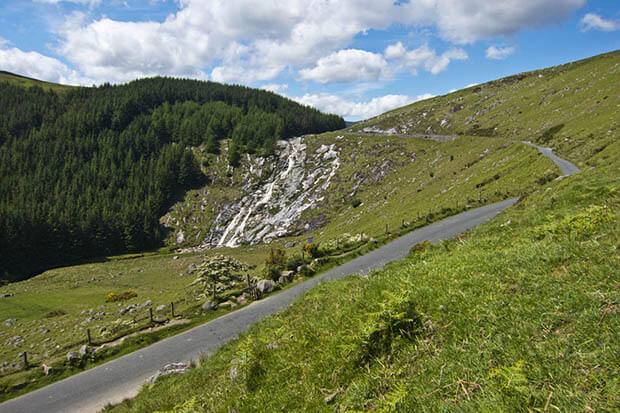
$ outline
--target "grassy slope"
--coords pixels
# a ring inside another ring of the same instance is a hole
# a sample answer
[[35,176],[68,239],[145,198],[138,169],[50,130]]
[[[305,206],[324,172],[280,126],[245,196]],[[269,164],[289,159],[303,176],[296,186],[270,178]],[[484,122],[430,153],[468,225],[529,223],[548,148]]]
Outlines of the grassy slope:
[[73,86],[64,85],[48,82],[38,80],[18,75],[8,72],[0,71],[0,82],[8,82],[17,85],[27,87],[38,86],[46,90],[54,90],[55,92],[64,91],[69,89],[73,87]]
[[[608,411],[620,408],[620,345],[616,338],[620,327],[619,220],[620,216],[619,145],[616,141],[589,162],[598,165],[565,180],[555,181],[524,199],[515,207],[460,239],[442,243],[375,273],[367,279],[354,276],[317,287],[283,313],[260,322],[239,340],[231,343],[186,376],[166,378],[115,410],[155,411],[191,405],[191,411],[204,411],[349,410],[380,409],[402,411],[464,410],[469,411],[526,410],[541,411],[547,408],[562,411]],[[332,404],[327,405],[323,398],[341,390]],[[420,323],[398,321],[403,313]],[[236,369],[237,379],[231,380],[231,369]]]
[[[184,377],[168,377],[116,409],[142,411],[189,408],[197,411],[306,410],[355,410],[378,409],[405,411],[467,410],[583,410],[608,411],[620,409],[620,346],[616,340],[620,322],[619,263],[620,167],[616,120],[609,112],[604,119],[568,113],[561,133],[548,141],[563,155],[578,162],[585,169],[578,175],[549,183],[526,196],[517,206],[465,236],[428,249],[371,275],[369,279],[351,277],[316,288],[284,312],[263,321]],[[563,83],[577,82],[583,76],[608,82],[618,66],[618,53],[569,66],[576,80],[566,75]],[[586,94],[616,107],[618,92],[600,87]],[[565,142],[564,131],[584,131],[578,136]],[[337,394],[331,404],[325,403],[325,396]],[[607,88],[617,89],[619,82],[607,84]],[[539,132],[548,128],[531,123]],[[601,63],[601,73],[596,74],[597,62]],[[516,83],[505,83],[510,91]],[[572,103],[563,106],[570,113]]]
[[[351,130],[361,130],[366,127],[395,128],[399,131],[407,133],[469,134],[473,133],[485,136],[498,136],[536,141],[552,146],[576,162],[583,161],[617,136],[620,119],[617,114],[620,109],[620,51],[616,51],[560,66],[519,74],[430,99],[392,111],[353,126]],[[542,136],[546,130],[559,125],[565,125],[554,135],[547,140]]]

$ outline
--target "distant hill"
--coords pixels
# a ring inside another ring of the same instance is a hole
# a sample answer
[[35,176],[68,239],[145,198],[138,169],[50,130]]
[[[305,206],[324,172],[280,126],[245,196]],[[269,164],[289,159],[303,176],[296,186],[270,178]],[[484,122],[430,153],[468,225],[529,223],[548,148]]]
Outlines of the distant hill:
[[620,50],[562,65],[510,76],[419,102],[391,111],[355,125],[350,129],[357,131],[377,129],[405,134],[419,133],[424,134],[495,136],[536,141],[541,144],[550,145],[577,160],[586,157],[600,148],[600,141],[590,138],[597,135],[610,137],[619,126],[618,107],[620,96]]
[[63,85],[39,80],[16,74],[5,71],[0,71],[0,82],[7,82],[16,85],[27,87],[38,86],[46,90],[63,91],[68,90],[74,88],[74,86]]
[[203,183],[207,180],[189,147],[202,146],[208,151],[218,153],[222,140],[230,138],[228,162],[234,167],[243,153],[273,154],[277,140],[310,133],[319,133],[345,127],[344,120],[338,116],[325,114],[267,91],[215,83],[162,77],[139,80],[124,85],[92,87],[69,87],[43,82],[4,72],[0,76],[0,234],[0,279],[19,280],[50,267],[108,254],[159,247],[162,237],[158,220],[176,196],[184,190]]

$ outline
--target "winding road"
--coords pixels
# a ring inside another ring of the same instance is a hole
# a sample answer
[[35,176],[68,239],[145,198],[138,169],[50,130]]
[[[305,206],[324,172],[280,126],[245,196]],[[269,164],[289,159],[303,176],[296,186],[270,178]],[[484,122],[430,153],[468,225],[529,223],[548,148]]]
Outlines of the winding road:
[[[386,263],[406,257],[412,245],[427,240],[434,243],[454,237],[489,220],[516,202],[517,198],[507,200],[464,212],[405,235],[369,253],[279,293],[180,334],[166,339],[127,355],[27,394],[0,404],[0,413],[57,412],[96,412],[109,403],[117,403],[126,398],[135,396],[144,382],[158,370],[168,363],[198,359],[202,353],[212,354],[223,344],[235,338],[261,319],[285,308],[318,283],[358,273],[366,274],[373,270],[382,268]],[[555,161],[566,176],[578,171],[576,166],[553,155],[549,149],[538,147],[541,152]]]

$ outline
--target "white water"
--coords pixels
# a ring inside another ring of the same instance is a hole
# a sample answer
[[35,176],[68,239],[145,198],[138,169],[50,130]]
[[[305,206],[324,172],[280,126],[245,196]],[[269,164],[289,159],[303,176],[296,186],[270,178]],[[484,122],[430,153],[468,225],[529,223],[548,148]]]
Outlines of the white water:
[[[340,165],[338,154],[334,149],[335,145],[323,146],[312,156],[306,155],[306,147],[302,137],[286,141],[279,142],[280,155],[270,177],[255,190],[249,192],[239,200],[228,206],[215,219],[214,224],[201,248],[218,247],[235,247],[244,242],[252,244],[269,241],[275,238],[287,235],[296,227],[303,211],[316,206],[324,199],[324,192],[328,189],[330,182]],[[255,171],[264,166],[264,159],[259,158],[256,165],[250,164],[249,171]],[[245,188],[253,188],[251,177]]]

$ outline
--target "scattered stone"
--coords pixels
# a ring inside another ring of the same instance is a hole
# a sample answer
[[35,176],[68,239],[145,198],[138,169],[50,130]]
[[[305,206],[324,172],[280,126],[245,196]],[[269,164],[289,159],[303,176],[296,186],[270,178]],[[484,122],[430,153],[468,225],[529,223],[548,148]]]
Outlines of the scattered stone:
[[256,286],[259,291],[264,294],[264,293],[268,293],[272,291],[275,285],[275,283],[271,280],[263,280],[265,279],[258,281],[257,285]]
[[215,310],[217,309],[217,305],[214,302],[210,301],[206,301],[202,306],[202,310],[204,311]]
[[151,300],[147,300],[144,304],[144,306],[151,306],[153,304]]
[[165,305],[160,305],[156,307],[156,312],[161,312],[166,310],[167,306]]
[[51,366],[47,366],[44,362],[41,366],[43,371],[43,373],[46,377],[52,371],[52,367]]
[[229,379],[233,381],[237,379],[238,375],[238,371],[237,366],[231,366],[230,370],[229,371]]
[[85,345],[82,345],[79,350],[79,355],[83,357],[84,356],[93,352],[94,351],[94,347],[89,346]]
[[189,364],[181,362],[182,363],[171,363],[166,365],[156,373],[147,380],[148,383],[153,384],[160,377],[172,374],[182,374],[186,373],[189,369]]
[[106,327],[102,327],[99,329],[99,333],[101,334],[107,331],[107,328]]
[[142,270],[141,268],[137,270],[138,273],[142,273],[143,272],[143,268]]
[[187,270],[188,273],[191,274],[197,270],[197,265],[194,263],[192,263],[188,265]]
[[80,355],[79,353],[74,351],[71,351],[66,354],[67,361],[71,362],[75,360],[79,360],[80,359]]
[[231,301],[227,301],[225,302],[220,304],[219,306],[226,309],[227,308],[233,308],[237,306],[238,305]]
[[10,327],[19,320],[15,319],[17,318],[10,318],[6,320],[4,324],[6,327]]
[[247,303],[247,299],[243,296],[238,296],[236,300],[239,305],[245,305]]
[[173,255],[173,260],[178,260],[179,258],[179,256],[175,255],[174,257]]
[[13,296],[13,294],[11,293],[6,293],[4,294],[0,294],[0,298],[7,298]]
[[372,236],[369,240],[370,243],[376,244],[378,241],[373,237]]
[[298,245],[298,241],[290,241],[285,244],[285,248],[292,248]]
[[49,334],[50,332],[50,330],[46,328],[42,328],[40,331],[40,334]]

